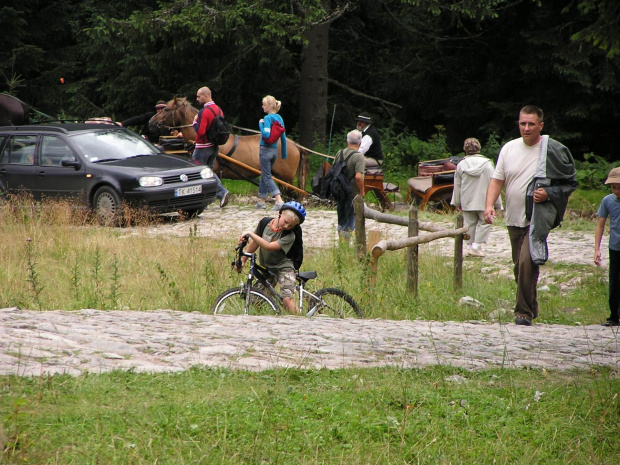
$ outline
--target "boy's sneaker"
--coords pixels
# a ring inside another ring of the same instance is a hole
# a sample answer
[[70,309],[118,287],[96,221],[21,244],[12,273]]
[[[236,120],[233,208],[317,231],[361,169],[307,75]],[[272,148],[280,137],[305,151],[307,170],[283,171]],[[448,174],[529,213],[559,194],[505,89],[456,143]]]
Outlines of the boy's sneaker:
[[468,250],[467,255],[473,257],[483,257],[485,256],[483,252],[479,249],[476,249],[472,248]]
[[283,205],[283,203],[279,203],[277,201],[272,209],[272,211],[279,211]]
[[620,326],[620,321],[616,320],[613,320],[609,318],[602,324],[602,326],[609,327],[613,327]]
[[258,201],[254,208],[257,209],[266,209],[266,204],[263,202]]

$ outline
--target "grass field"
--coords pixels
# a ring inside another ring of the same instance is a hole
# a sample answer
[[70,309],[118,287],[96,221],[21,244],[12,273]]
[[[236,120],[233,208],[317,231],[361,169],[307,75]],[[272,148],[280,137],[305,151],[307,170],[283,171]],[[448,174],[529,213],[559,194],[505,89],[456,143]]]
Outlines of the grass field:
[[579,373],[552,373],[541,371],[488,371],[473,373],[438,367],[421,370],[393,368],[325,371],[276,370],[257,373],[238,371],[193,369],[177,374],[141,374],[122,372],[77,377],[0,378],[5,443],[1,463],[72,464],[325,464],[476,463],[615,464],[620,458],[617,442],[620,431],[620,383],[615,372],[594,369]]

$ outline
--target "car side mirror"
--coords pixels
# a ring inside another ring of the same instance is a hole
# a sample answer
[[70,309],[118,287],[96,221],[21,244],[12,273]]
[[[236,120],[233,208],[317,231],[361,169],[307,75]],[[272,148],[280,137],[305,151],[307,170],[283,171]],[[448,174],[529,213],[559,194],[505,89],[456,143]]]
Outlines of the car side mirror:
[[67,158],[61,160],[61,166],[66,167],[74,167],[75,170],[79,170],[81,167],[81,162],[78,160],[74,158]]

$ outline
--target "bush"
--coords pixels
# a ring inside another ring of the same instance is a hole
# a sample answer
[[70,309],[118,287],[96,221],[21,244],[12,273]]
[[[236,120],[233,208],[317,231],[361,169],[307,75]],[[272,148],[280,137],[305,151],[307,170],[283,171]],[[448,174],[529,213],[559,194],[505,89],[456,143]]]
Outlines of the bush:
[[577,180],[579,183],[580,188],[588,190],[600,189],[603,185],[610,170],[619,164],[613,164],[609,162],[604,158],[594,154],[595,153],[586,153],[584,156],[585,161],[576,161],[577,175]]
[[420,161],[440,159],[452,156],[449,150],[444,126],[436,125],[437,133],[431,136],[428,141],[424,141],[418,138],[414,132],[410,132],[406,129],[398,134],[396,134],[390,129],[380,130],[382,147],[385,157],[384,164],[384,168],[387,174],[392,178],[408,178],[417,174],[417,166]]

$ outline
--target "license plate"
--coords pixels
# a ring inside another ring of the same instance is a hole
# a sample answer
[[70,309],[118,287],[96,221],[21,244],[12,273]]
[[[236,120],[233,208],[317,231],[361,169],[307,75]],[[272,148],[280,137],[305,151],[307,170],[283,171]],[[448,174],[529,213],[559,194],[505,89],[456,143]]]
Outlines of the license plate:
[[203,186],[199,185],[197,186],[193,186],[180,188],[176,188],[175,191],[175,197],[179,197],[184,196],[198,194],[202,193],[202,187]]

